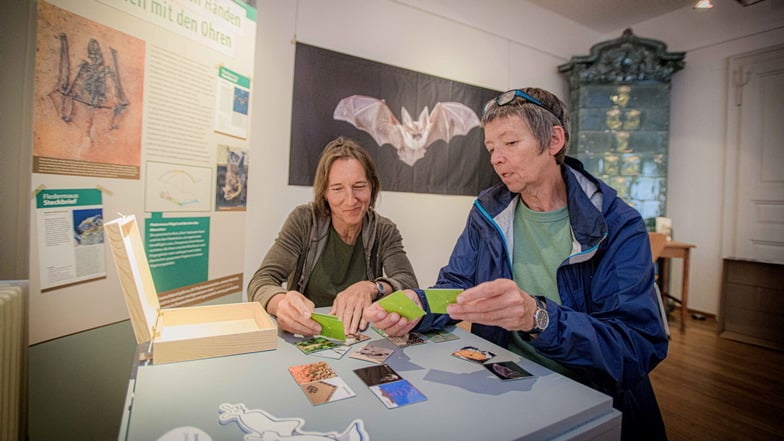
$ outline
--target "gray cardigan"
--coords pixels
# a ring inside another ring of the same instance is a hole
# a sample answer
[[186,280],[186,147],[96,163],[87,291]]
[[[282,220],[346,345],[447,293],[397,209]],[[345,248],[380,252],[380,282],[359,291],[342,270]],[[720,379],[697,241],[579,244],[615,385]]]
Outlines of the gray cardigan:
[[[292,290],[303,292],[317,261],[324,248],[331,223],[331,217],[317,217],[311,204],[304,204],[297,207],[290,213],[276,239],[249,283],[248,288],[248,298],[253,301],[258,301],[266,308],[267,303],[274,295]],[[366,262],[366,272],[371,280],[384,280],[396,290],[419,287],[411,264],[406,255],[402,242],[402,238],[395,224],[387,218],[377,214],[371,206],[365,216],[362,228],[362,237]],[[281,286],[285,280],[287,289]]]

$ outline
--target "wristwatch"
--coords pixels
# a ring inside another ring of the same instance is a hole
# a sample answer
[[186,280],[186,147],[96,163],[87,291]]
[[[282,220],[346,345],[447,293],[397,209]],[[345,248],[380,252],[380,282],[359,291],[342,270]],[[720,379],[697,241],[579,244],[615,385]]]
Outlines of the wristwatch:
[[534,321],[534,326],[531,330],[526,333],[530,334],[539,334],[545,330],[549,324],[549,317],[544,299],[542,297],[534,296],[536,302],[537,308],[533,315]]
[[377,281],[375,282],[378,292],[376,299],[379,299],[384,296],[385,292],[384,286],[381,281]]

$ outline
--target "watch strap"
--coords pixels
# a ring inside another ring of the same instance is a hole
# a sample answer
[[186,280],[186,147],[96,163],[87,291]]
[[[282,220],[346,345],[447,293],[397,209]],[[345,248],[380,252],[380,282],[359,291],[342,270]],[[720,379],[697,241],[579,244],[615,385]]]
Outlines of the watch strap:
[[385,291],[383,283],[379,280],[376,280],[375,283],[378,292],[375,299],[379,299],[384,296],[386,292]]
[[[540,296],[533,296],[536,303],[537,308],[534,312],[534,324],[532,329],[526,333],[530,334],[535,335],[539,334],[544,331],[546,327],[549,323],[549,317],[547,312],[546,305],[544,298]],[[544,327],[540,327],[539,317],[543,314],[545,323]]]

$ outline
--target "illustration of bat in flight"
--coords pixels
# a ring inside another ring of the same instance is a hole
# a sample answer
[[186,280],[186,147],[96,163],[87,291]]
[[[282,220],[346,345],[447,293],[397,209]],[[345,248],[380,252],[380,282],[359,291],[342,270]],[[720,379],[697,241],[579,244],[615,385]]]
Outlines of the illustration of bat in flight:
[[345,121],[370,134],[379,146],[390,144],[395,147],[401,161],[411,166],[425,155],[426,150],[434,141],[443,140],[448,143],[455,136],[467,134],[471,129],[480,125],[480,121],[473,110],[461,103],[453,102],[439,102],[434,107],[431,114],[426,106],[417,120],[413,120],[406,109],[402,108],[402,124],[396,118],[383,99],[379,99],[361,95],[352,95],[341,100],[334,110],[333,119]]

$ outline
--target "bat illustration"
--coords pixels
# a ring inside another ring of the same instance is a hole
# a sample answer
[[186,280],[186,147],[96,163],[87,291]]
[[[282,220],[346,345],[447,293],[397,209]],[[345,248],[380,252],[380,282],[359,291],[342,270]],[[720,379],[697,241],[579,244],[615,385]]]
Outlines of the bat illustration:
[[333,119],[347,121],[360,130],[368,132],[379,146],[390,144],[395,147],[401,161],[411,166],[425,155],[426,150],[434,141],[443,140],[448,143],[454,136],[465,135],[473,128],[479,126],[480,122],[475,112],[464,104],[455,102],[440,102],[435,105],[431,114],[426,106],[417,120],[413,120],[406,109],[402,108],[402,125],[382,99],[359,95],[352,95],[341,100],[336,107],[333,115]]

